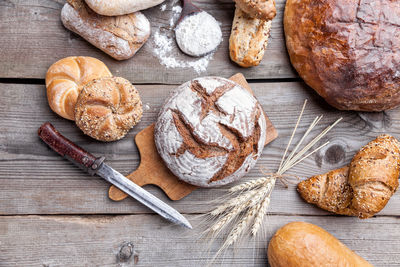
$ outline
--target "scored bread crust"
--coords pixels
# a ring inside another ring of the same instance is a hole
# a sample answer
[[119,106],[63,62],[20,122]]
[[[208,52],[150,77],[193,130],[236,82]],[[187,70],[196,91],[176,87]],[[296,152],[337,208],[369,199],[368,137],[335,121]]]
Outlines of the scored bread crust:
[[90,9],[83,0],[68,0],[61,12],[61,19],[65,27],[79,35],[90,43],[103,51],[112,57],[118,60],[124,60],[132,57],[142,47],[149,37],[151,30],[149,21],[141,12],[137,12],[126,15],[116,16],[105,16],[99,15]]
[[327,0],[323,1],[305,0],[287,0],[284,17],[284,28],[288,53],[292,64],[299,74],[301,78],[331,105],[342,110],[373,111],[380,111],[393,108],[400,104],[400,47],[399,43],[400,33],[400,22],[399,18],[400,6],[399,1],[349,0]]
[[75,111],[75,121],[77,126],[86,134],[97,140],[104,141],[113,141],[118,140],[124,137],[132,127],[140,121],[142,114],[142,103],[138,92],[134,86],[126,79],[119,77],[113,77],[109,78],[104,78],[93,80],[85,85],[78,98]]
[[261,154],[266,136],[266,122],[264,114],[260,105],[253,95],[239,85],[227,79],[216,77],[203,77],[185,83],[173,91],[171,95],[164,104],[161,110],[155,126],[155,142],[158,152],[169,169],[180,179],[191,184],[203,187],[220,186],[237,180],[249,171],[255,164]]
[[229,43],[230,59],[242,67],[250,67],[259,65],[263,57],[268,44],[272,22],[271,20],[263,20],[251,17],[240,9],[239,7],[236,7]]
[[109,16],[123,15],[146,9],[158,5],[166,0],[111,0],[113,1],[107,0],[85,0],[89,7],[97,13],[102,15]]
[[276,11],[275,0],[235,0],[236,5],[242,10],[246,13],[252,18],[255,18],[263,20],[272,20],[276,15]]
[[345,167],[320,175],[314,176],[306,180],[299,183],[297,189],[303,199],[307,202],[334,213],[351,216],[357,216],[362,219],[371,217],[383,209],[391,197],[397,189],[399,184],[398,180],[400,172],[400,155],[399,142],[393,137],[389,135],[380,135],[361,149],[353,158],[349,167]]
[[80,92],[85,84],[94,79],[105,77],[111,77],[112,75],[106,65],[101,61],[95,58],[89,57],[67,57],[56,62],[47,70],[45,84],[46,82],[47,96],[49,105],[52,110],[62,117],[70,120],[74,120],[74,112],[77,99]]

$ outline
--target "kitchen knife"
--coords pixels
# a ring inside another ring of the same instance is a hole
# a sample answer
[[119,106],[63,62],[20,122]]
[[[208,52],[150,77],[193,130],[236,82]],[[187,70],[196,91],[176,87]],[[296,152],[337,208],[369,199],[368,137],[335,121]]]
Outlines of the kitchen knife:
[[192,227],[188,220],[177,211],[139,186],[134,183],[127,178],[104,163],[105,157],[96,157],[78,146],[66,138],[57,131],[52,124],[46,122],[39,128],[38,133],[39,137],[53,150],[73,163],[91,175],[97,175],[116,186],[117,187],[166,219],[179,225],[192,229]]

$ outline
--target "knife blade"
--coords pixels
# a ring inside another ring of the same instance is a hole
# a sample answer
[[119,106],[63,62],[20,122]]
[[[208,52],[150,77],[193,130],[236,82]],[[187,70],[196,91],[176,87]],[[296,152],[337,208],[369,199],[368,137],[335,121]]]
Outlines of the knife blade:
[[53,150],[73,163],[91,175],[97,175],[114,185],[141,203],[157,213],[164,218],[176,224],[192,229],[192,226],[186,218],[173,208],[134,183],[120,173],[104,163],[105,157],[96,157],[75,144],[57,131],[52,124],[46,122],[39,128],[38,133],[39,137]]

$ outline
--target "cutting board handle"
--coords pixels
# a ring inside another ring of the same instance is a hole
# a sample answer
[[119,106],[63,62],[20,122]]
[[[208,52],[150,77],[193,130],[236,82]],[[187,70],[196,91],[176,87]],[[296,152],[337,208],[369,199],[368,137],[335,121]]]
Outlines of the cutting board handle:
[[[198,187],[186,183],[176,178],[170,171],[163,162],[157,151],[154,140],[154,124],[151,125],[136,135],[135,140],[139,150],[141,162],[137,170],[126,176],[138,185],[141,186],[152,184],[161,188],[171,200],[179,200],[190,193]],[[123,192],[114,186],[111,186],[109,190],[109,196],[111,200],[118,201],[125,199],[128,195]]]

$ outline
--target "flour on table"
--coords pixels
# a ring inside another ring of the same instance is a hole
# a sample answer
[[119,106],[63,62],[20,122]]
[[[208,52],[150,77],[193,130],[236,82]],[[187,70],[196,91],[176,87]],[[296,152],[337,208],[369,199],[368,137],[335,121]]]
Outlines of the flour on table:
[[157,57],[161,65],[165,66],[167,68],[192,68],[195,72],[199,74],[206,71],[210,61],[213,57],[214,52],[200,58],[194,58],[183,54],[180,50],[175,41],[174,27],[180,17],[182,10],[181,6],[179,5],[180,1],[175,0],[165,4],[165,8],[161,6],[161,11],[169,13],[171,18],[168,25],[165,27],[161,27],[154,32],[149,43],[152,48],[151,50],[153,55]]

